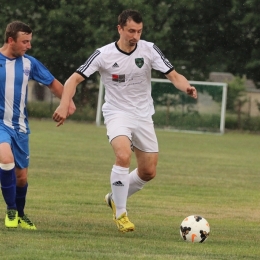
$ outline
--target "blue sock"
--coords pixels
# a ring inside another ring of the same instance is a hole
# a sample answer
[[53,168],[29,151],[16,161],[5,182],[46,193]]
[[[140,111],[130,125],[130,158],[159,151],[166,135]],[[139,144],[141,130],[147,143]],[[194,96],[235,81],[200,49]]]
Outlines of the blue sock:
[[16,178],[15,171],[14,167],[12,170],[4,170],[0,168],[0,172],[1,186],[3,197],[7,205],[7,209],[16,209],[16,204],[15,200],[16,196]]
[[24,210],[26,199],[27,190],[28,186],[28,182],[24,187],[20,187],[16,186],[16,203],[18,214],[19,217],[23,217],[24,215]]

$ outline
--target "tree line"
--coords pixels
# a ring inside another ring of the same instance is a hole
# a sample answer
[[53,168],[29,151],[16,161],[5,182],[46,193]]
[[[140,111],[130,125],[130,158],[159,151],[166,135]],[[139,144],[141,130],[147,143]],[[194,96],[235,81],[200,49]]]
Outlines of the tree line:
[[[142,13],[144,20],[144,29],[142,38],[155,43],[175,67],[177,71],[183,74],[190,80],[207,80],[210,71],[229,72],[241,77],[245,75],[249,78],[253,79],[257,86],[260,87],[260,4],[259,0],[160,0],[38,0],[10,1],[0,0],[0,32],[3,36],[6,24],[14,20],[20,20],[30,25],[33,30],[32,50],[27,52],[43,62],[58,79],[64,82],[87,58],[95,49],[118,39],[117,27],[117,16],[123,10],[128,8],[137,9]],[[164,77],[158,74],[154,71],[154,76]]]

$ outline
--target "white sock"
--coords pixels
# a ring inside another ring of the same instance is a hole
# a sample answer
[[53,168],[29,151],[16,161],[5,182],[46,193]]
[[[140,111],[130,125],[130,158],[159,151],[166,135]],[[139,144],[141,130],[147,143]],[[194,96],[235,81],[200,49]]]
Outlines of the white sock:
[[113,199],[116,207],[116,218],[117,218],[122,214],[125,212],[127,215],[126,207],[127,201],[127,197],[129,186],[129,168],[113,165],[113,166],[110,179]]
[[143,180],[138,176],[137,171],[137,169],[133,170],[129,175],[129,182],[128,197],[129,197],[133,194],[142,189],[145,184],[146,183],[148,182]]

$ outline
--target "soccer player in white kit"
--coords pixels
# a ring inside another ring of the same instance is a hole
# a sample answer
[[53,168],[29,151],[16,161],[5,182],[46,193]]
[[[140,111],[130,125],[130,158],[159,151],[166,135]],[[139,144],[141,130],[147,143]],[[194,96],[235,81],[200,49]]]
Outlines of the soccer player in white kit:
[[[68,79],[65,84],[60,104],[53,115],[53,119],[58,122],[57,126],[62,125],[67,116],[69,105],[69,101],[75,93],[77,85],[96,71],[100,73],[102,81],[105,87],[105,101],[102,110],[107,130],[107,135],[115,155],[115,162],[112,167],[110,179],[111,187],[112,192],[108,193],[105,197],[106,204],[111,207],[113,212],[113,218],[120,232],[134,231],[135,227],[128,217],[126,208],[127,198],[143,188],[146,183],[155,177],[158,158],[158,144],[153,123],[152,116],[155,112],[151,95],[151,70],[154,69],[162,72],[173,83],[175,87],[194,98],[197,98],[197,92],[195,88],[190,85],[185,77],[177,73],[174,68],[155,44],[140,39],[143,28],[143,23],[141,14],[135,10],[125,10],[118,16],[118,26],[119,40],[97,49]],[[129,173],[130,160],[132,151],[134,151],[137,161],[137,168]]]
[[[30,155],[29,150],[29,137],[30,131],[26,106],[27,104],[28,80],[32,79],[48,86],[52,93],[60,98],[64,87],[49,71],[43,64],[33,57],[25,54],[27,50],[31,49],[32,30],[29,26],[19,21],[15,21],[7,25],[5,33],[5,40],[4,44],[0,49],[0,178],[2,194],[6,204],[7,208],[5,219],[5,226],[8,228],[17,228],[19,225],[21,228],[34,230],[37,228],[24,212],[27,191],[28,187],[27,176]],[[68,111],[71,115],[76,108],[72,100],[71,100]]]

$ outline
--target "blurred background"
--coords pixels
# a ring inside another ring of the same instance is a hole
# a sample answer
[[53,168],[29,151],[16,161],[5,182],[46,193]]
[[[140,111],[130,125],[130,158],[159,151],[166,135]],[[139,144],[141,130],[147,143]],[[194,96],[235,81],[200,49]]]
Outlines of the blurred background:
[[[26,53],[39,59],[62,83],[93,53],[95,49],[118,39],[117,24],[117,18],[121,11],[129,8],[138,10],[142,13],[144,21],[144,30],[141,38],[155,43],[175,67],[176,71],[184,75],[188,80],[197,81],[224,82],[228,84],[226,124],[226,129],[240,129],[252,131],[260,131],[260,24],[260,0],[250,0],[156,0],[35,0],[11,1],[0,0],[0,33],[3,39],[6,26],[10,21],[18,20],[29,24],[33,31],[32,49]],[[71,118],[77,120],[95,121],[97,107],[99,86],[99,74],[95,73],[89,80],[83,82],[77,89],[75,100],[78,108],[76,113]],[[50,117],[55,109],[58,101],[43,87],[32,81],[29,90],[28,104],[29,115],[33,117]],[[166,78],[160,73],[153,71],[153,78]]]

